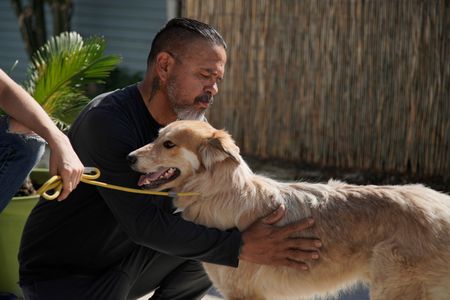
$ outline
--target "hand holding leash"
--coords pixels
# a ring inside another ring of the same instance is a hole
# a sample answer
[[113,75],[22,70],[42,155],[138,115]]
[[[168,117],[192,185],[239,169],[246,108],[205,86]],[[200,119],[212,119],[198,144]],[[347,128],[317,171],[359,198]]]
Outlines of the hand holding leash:
[[[38,189],[37,193],[47,200],[53,200],[59,197],[63,188],[63,184],[61,176],[56,175],[53,176]],[[100,172],[97,168],[89,167],[85,167],[82,175],[81,176],[80,181],[94,180],[100,177]],[[53,194],[48,192],[53,191]]]
[[313,259],[314,260],[319,258],[318,250],[321,246],[321,242],[315,239],[292,237],[292,235],[311,227],[314,223],[312,219],[305,219],[298,222],[279,227],[273,226],[276,222],[280,221],[284,214],[285,210],[284,205],[280,205],[280,207],[268,216],[255,222],[242,233],[243,244],[241,249],[240,258],[257,264],[286,266],[305,271],[308,267],[305,261]]
[[50,148],[49,169],[50,174],[54,175],[58,174],[61,178],[63,186],[57,200],[60,201],[66,199],[69,194],[76,188],[80,181],[82,176],[84,167],[80,160],[72,148],[69,140],[65,134],[58,132],[52,140],[51,138],[48,142]]

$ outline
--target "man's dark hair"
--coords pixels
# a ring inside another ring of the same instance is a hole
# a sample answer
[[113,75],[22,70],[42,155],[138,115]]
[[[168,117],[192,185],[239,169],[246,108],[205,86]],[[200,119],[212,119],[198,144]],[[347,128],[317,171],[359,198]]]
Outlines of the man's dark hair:
[[174,18],[169,21],[156,35],[152,42],[151,49],[147,61],[147,65],[153,62],[159,52],[166,51],[173,54],[179,54],[179,52],[191,42],[195,40],[203,40],[212,43],[212,44],[222,46],[225,50],[227,47],[225,41],[219,33],[211,26],[193,19],[183,18]]

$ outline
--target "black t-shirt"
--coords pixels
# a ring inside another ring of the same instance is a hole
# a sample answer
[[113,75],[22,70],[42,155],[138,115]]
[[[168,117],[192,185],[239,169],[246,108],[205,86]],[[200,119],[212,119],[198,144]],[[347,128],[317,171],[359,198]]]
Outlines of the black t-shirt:
[[[223,231],[198,225],[184,220],[178,215],[173,214],[170,198],[121,192],[82,183],[62,202],[41,200],[33,210],[25,226],[19,253],[21,283],[31,280],[41,280],[74,275],[95,275],[115,266],[137,247],[144,246],[170,255],[230,266],[237,266],[241,235],[237,229]],[[127,164],[126,157],[128,153],[152,141],[156,138],[161,127],[149,113],[135,84],[126,88],[98,96],[85,108],[72,126],[69,135],[72,144],[84,165],[96,167],[101,170],[101,176],[98,180],[112,184],[136,188],[140,174],[132,170]]]

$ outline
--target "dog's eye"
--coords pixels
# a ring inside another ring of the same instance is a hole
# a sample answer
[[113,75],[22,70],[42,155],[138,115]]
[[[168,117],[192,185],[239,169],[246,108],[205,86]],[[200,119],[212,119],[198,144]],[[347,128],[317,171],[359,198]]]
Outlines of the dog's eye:
[[163,144],[164,147],[168,149],[172,148],[176,146],[175,144],[168,140],[169,141],[165,141]]

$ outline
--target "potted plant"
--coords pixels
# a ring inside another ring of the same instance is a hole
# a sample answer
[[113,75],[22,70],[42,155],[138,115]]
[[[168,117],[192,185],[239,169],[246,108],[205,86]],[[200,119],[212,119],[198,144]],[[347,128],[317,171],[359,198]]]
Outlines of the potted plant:
[[[22,294],[20,288],[17,283],[19,278],[18,273],[18,268],[17,255],[20,242],[21,234],[27,218],[31,210],[35,205],[39,198],[39,195],[31,195],[27,196],[15,196],[0,215],[0,292],[8,292],[19,296]],[[49,177],[49,173],[48,169],[36,169],[38,168],[32,170],[30,177],[35,184],[42,185]]]
[[[101,83],[117,65],[120,61],[120,57],[113,55],[104,55],[105,41],[102,37],[95,37],[84,40],[77,32],[66,32],[52,38],[40,49],[34,54],[30,64],[28,78],[24,85],[25,88],[63,131],[67,129],[78,114],[89,100],[84,94],[84,87],[89,83]],[[21,291],[18,285],[18,268],[17,255],[21,236],[26,219],[39,198],[37,195],[14,197],[10,203],[0,215],[0,291],[21,295]],[[34,169],[30,175],[35,184],[43,184],[49,177],[48,170]]]

